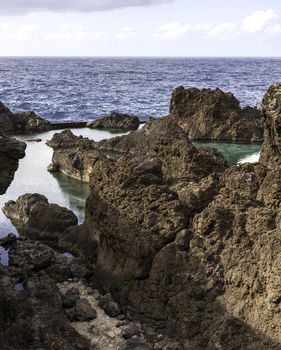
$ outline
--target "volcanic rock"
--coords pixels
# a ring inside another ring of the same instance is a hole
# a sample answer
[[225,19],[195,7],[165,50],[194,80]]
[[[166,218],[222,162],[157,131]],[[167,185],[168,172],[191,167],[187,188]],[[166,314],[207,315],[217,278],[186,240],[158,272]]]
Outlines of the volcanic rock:
[[173,91],[170,106],[170,117],[177,121],[187,135],[192,139],[226,140],[231,141],[256,142],[262,142],[263,136],[263,126],[261,112],[256,108],[249,107],[241,108],[239,102],[232,93],[226,93],[217,88],[216,90],[191,88],[187,89],[181,86]]
[[47,199],[45,196],[37,194],[26,194],[17,198],[17,201],[8,201],[3,209],[4,214],[11,220],[21,234],[33,239],[43,241],[58,241],[65,230],[70,227],[78,224],[78,219],[71,211],[56,204],[49,204]]
[[[14,177],[14,174],[18,167],[19,159],[22,159],[25,155],[26,144],[17,140],[13,138],[8,137],[0,133],[0,194],[4,194],[12,181]],[[0,107],[1,109],[1,104]]]
[[13,134],[20,133],[43,132],[51,129],[50,125],[51,125],[48,121],[36,115],[33,111],[19,112],[15,114],[10,111],[1,101],[0,103],[0,131],[6,133]]
[[264,142],[262,146],[262,150],[260,158],[260,162],[267,164],[273,168],[280,167],[281,163],[281,138],[280,140],[281,132],[281,84],[275,84],[270,87],[266,93],[262,101],[262,107],[261,105],[262,114],[265,120]]
[[110,129],[125,130],[123,131],[130,130],[136,130],[138,129],[140,124],[140,120],[135,116],[131,116],[129,115],[116,112],[114,112],[110,114],[110,115],[87,123],[87,127],[91,128],[104,129]]

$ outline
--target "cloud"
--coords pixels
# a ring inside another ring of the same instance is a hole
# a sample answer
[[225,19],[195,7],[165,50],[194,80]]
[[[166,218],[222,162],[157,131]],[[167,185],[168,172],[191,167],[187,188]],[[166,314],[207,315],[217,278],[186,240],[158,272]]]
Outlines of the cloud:
[[243,21],[243,29],[245,32],[252,33],[258,33],[264,31],[271,30],[267,27],[274,21],[276,20],[280,17],[279,16],[276,12],[271,9],[269,9],[265,11],[257,11],[246,17]]
[[62,25],[60,29],[54,32],[48,33],[45,37],[46,40],[53,41],[73,41],[78,40],[76,41],[87,40],[100,40],[106,38],[107,34],[106,32],[102,31],[91,31],[86,29],[82,26],[66,25]]
[[154,38],[161,40],[175,40],[182,39],[188,35],[197,33],[200,36],[218,40],[233,40],[247,34],[254,35],[256,34],[268,36],[275,36],[281,34],[281,24],[277,22],[279,15],[274,11],[270,9],[263,11],[256,11],[238,22],[206,23],[198,23],[192,24],[188,23],[184,24],[179,21],[175,22],[166,23],[162,26],[154,31]]
[[206,34],[208,37],[215,38],[222,40],[227,40],[236,38],[239,36],[239,32],[237,24],[233,22],[225,22],[220,24],[219,24],[212,27],[210,30],[206,31]]
[[137,34],[132,28],[128,27],[124,27],[121,31],[116,33],[116,38],[121,39],[131,39],[135,38]]
[[8,15],[19,14],[29,14],[33,12],[56,12],[75,11],[80,12],[103,11],[109,11],[115,9],[130,7],[147,6],[157,5],[169,3],[173,2],[175,0],[23,0],[0,0],[0,13]]
[[163,26],[155,30],[154,36],[156,39],[167,40],[174,40],[182,38],[185,34],[189,32],[191,28],[191,24],[183,25],[180,23],[182,22],[174,22],[170,23],[166,23]]

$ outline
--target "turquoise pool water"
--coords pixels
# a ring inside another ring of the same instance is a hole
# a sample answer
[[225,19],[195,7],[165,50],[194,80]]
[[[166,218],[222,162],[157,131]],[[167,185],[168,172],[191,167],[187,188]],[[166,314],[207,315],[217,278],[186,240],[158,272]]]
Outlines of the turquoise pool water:
[[[50,203],[56,203],[72,210],[78,217],[80,223],[84,218],[84,209],[85,201],[89,193],[89,188],[87,184],[84,184],[60,174],[53,175],[47,171],[47,166],[50,164],[52,156],[52,149],[46,146],[45,142],[52,138],[53,134],[61,131],[57,130],[31,136],[34,138],[39,137],[43,142],[27,142],[26,157],[20,161],[19,168],[15,175],[14,180],[8,189],[5,195],[0,196],[0,236],[4,236],[11,232],[17,232],[8,219],[5,217],[1,210],[5,203],[10,200],[15,200],[21,195],[27,193],[39,193],[44,195],[48,198]],[[236,144],[205,142],[194,142],[195,146],[215,147],[224,154],[228,161],[232,164],[249,161],[254,162],[258,160],[260,147],[259,145]],[[77,135],[81,135],[97,141],[113,137],[117,135],[108,131],[95,130],[84,128],[82,129],[72,129],[73,133]],[[30,136],[19,136],[18,138],[22,140],[30,139]]]

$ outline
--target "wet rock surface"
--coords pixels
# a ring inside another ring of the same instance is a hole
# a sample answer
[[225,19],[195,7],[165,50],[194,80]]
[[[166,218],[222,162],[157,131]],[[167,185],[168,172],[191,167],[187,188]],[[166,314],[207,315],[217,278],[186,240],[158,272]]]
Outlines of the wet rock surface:
[[251,107],[241,108],[239,102],[233,94],[224,92],[219,89],[212,90],[210,89],[202,89],[192,88],[186,89],[181,86],[174,90],[171,100],[170,107],[170,115],[174,120],[178,122],[187,135],[192,139],[232,140],[233,141],[256,142],[262,142],[263,136],[263,122],[260,110]]
[[[15,173],[18,167],[19,159],[22,159],[25,155],[26,144],[15,139],[10,137],[6,136],[0,132],[0,195],[5,193],[8,187],[12,181]],[[1,112],[1,103],[0,105],[0,114]],[[1,114],[0,117],[1,119]]]
[[110,115],[96,120],[90,121],[87,123],[87,127],[91,128],[104,129],[108,129],[125,130],[123,131],[130,130],[137,130],[140,124],[140,121],[138,117],[120,113],[116,112],[114,112],[110,114]]

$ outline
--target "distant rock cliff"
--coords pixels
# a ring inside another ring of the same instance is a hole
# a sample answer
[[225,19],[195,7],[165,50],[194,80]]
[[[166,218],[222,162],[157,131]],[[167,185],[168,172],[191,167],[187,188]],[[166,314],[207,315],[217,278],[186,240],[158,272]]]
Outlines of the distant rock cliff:
[[170,107],[170,114],[171,118],[178,122],[187,135],[192,139],[198,139],[227,140],[249,142],[261,142],[263,138],[263,126],[260,109],[249,107],[241,108],[239,102],[232,93],[226,93],[218,89],[213,90],[209,89],[202,89],[192,88],[186,89],[181,86],[174,90],[171,100]]

